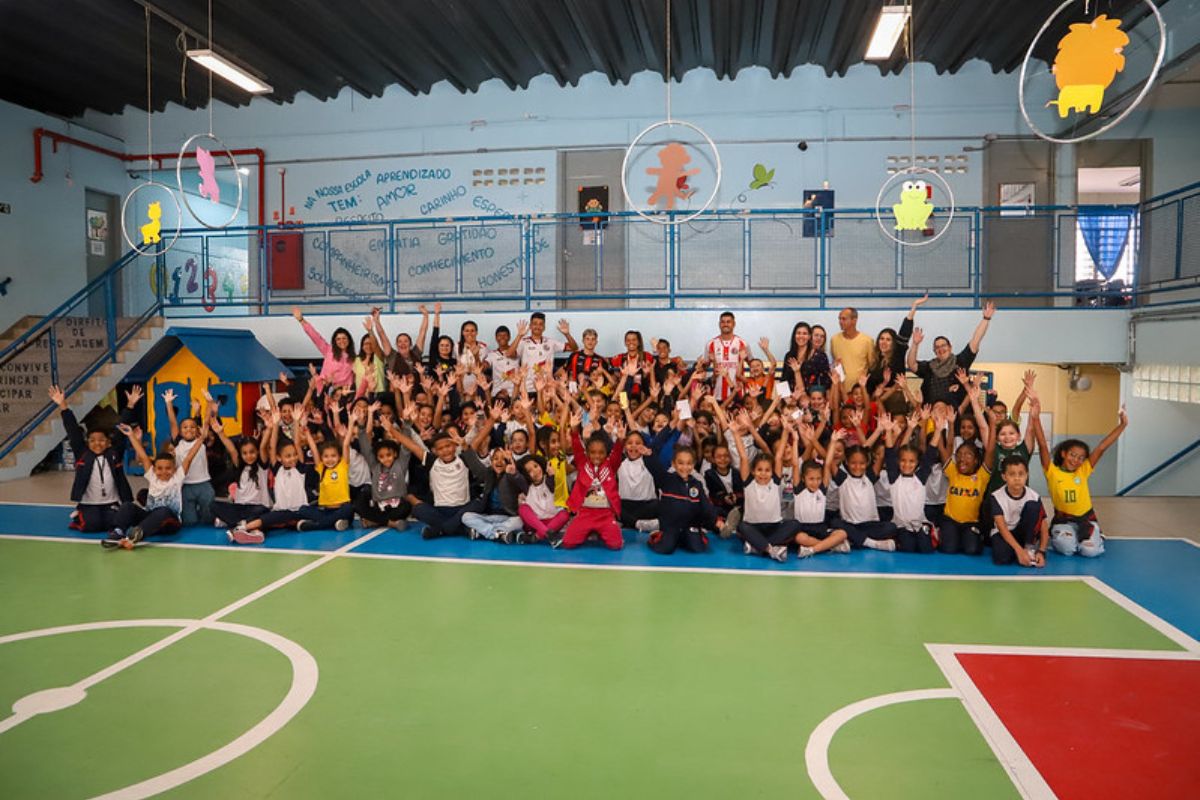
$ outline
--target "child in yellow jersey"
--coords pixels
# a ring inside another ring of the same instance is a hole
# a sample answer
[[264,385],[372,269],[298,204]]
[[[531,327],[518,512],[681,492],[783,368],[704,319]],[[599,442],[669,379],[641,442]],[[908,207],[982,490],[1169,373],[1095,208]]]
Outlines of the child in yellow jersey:
[[315,471],[319,479],[318,501],[316,506],[306,506],[297,512],[301,518],[297,525],[297,530],[304,531],[333,528],[339,531],[347,530],[353,521],[353,506],[350,498],[349,469],[350,447],[358,424],[365,413],[364,408],[351,415],[341,446],[335,441],[324,441],[319,450],[307,428],[302,429],[301,436],[307,438],[310,446],[318,455]]
[[1098,556],[1104,553],[1103,537],[1091,501],[1088,480],[1104,452],[1117,440],[1128,424],[1128,418],[1123,405],[1119,412],[1119,424],[1092,450],[1080,439],[1068,439],[1058,444],[1050,455],[1040,426],[1035,427],[1039,451],[1055,513],[1051,522],[1051,543],[1055,550],[1064,555]]
[[950,445],[944,438],[938,442],[944,463],[943,473],[948,485],[943,519],[939,528],[938,550],[942,553],[976,555],[982,554],[984,542],[983,528],[980,524],[980,514],[991,472],[985,465],[992,462],[995,446],[995,433],[984,421],[979,386],[970,385],[968,392],[978,428],[982,433],[984,444],[983,453],[972,440],[961,443],[951,458]]

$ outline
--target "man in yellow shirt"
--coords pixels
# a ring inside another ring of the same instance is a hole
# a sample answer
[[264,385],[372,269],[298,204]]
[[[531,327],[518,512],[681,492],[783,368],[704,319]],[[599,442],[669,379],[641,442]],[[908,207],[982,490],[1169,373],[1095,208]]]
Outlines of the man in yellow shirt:
[[846,307],[838,314],[838,321],[841,331],[832,337],[830,348],[835,363],[840,361],[845,374],[842,383],[843,390],[847,392],[857,383],[859,376],[869,372],[874,354],[874,344],[871,338],[857,329],[858,311],[852,307]]

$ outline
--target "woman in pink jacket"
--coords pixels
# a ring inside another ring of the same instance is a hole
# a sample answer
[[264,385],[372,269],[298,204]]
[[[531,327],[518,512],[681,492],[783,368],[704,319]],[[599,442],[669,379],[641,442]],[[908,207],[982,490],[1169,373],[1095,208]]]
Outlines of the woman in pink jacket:
[[355,359],[355,352],[353,340],[348,330],[340,327],[334,331],[331,342],[327,342],[304,317],[299,307],[292,307],[292,314],[321,353],[324,359],[319,375],[326,385],[352,389],[354,384],[353,363]]

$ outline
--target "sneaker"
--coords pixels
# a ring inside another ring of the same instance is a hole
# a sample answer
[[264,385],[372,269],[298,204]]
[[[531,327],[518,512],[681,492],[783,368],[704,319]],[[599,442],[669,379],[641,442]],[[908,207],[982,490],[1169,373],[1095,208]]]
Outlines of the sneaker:
[[647,519],[645,520],[637,520],[635,523],[635,528],[640,532],[654,532],[659,530],[660,525],[658,519]]
[[258,530],[251,531],[244,528],[236,528],[228,532],[232,541],[238,544],[262,544],[265,540],[265,536],[262,531]]
[[815,552],[812,547],[802,545],[798,549],[798,558],[802,559],[807,558],[813,556]]
[[662,532],[658,530],[653,530],[650,534],[648,538],[648,544],[653,545],[657,545],[661,541],[662,537]]
[[340,519],[335,522],[335,529],[339,532],[348,530],[351,526],[351,520]]
[[296,528],[297,532],[304,532],[313,531],[318,529],[318,525],[315,521],[309,520],[302,520],[297,523]]
[[401,519],[399,520],[393,520],[389,522],[387,527],[399,532],[407,530],[409,521]]
[[[432,540],[440,537],[440,533],[427,526],[422,531],[421,535],[424,540]],[[470,537],[475,539],[475,534]],[[474,534],[473,530],[470,534]]]
[[767,555],[774,560],[778,562],[786,562],[788,555],[788,551],[786,547],[779,545],[770,545],[767,549]]
[[214,527],[218,529],[225,528],[229,527],[224,521],[219,518],[214,517]]
[[[473,528],[467,528],[468,535],[468,539],[473,541],[481,538],[481,533]],[[433,538],[431,537],[425,537],[428,538]]]
[[496,540],[501,542],[504,544],[513,544],[513,532],[508,530],[501,530],[496,537]]
[[561,547],[563,540],[563,536],[561,532],[548,534],[547,540],[553,549],[558,549]]
[[742,513],[740,508],[735,508],[731,510],[718,531],[721,538],[728,538],[734,534],[738,525],[741,521]]
[[748,541],[743,541],[743,553],[746,555],[750,555],[754,553],[754,549]]
[[124,531],[119,528],[114,528],[106,537],[105,539],[101,540],[101,545],[103,549],[115,549],[121,546],[126,537]]
[[896,549],[895,541],[890,539],[880,540],[869,538],[864,541],[864,547],[880,551],[894,552]]
[[122,548],[132,551],[133,547],[144,539],[144,534],[143,529],[139,526],[133,526],[128,532],[125,538],[119,543]]
[[833,552],[840,553],[845,553],[847,554],[851,552],[851,544],[847,541],[842,541],[833,548]]
[[522,530],[516,533],[515,538],[515,542],[518,544],[530,544],[536,542],[537,538],[535,534],[529,531]]

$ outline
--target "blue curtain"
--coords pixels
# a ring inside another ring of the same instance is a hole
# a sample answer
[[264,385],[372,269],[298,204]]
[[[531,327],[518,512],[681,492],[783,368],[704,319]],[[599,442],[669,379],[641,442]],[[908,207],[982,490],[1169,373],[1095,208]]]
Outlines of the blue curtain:
[[1081,211],[1078,222],[1087,249],[1098,271],[1107,281],[1115,272],[1128,242],[1132,221],[1132,212],[1106,210],[1102,211],[1088,212]]

